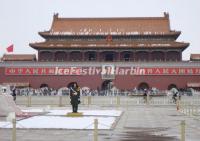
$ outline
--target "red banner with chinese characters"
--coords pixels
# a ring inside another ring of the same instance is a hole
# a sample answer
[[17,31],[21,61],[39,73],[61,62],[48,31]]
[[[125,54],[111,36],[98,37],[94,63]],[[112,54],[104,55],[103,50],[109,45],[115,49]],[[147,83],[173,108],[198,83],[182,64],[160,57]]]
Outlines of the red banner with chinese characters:
[[105,67],[107,68],[103,70],[102,67],[6,67],[5,70],[5,75],[97,75],[106,74],[108,75],[112,73],[112,75],[200,75],[200,67],[192,68],[180,67],[153,67],[149,68],[145,67],[144,68],[136,67]]
[[5,75],[80,75],[81,68],[73,67],[60,68],[56,67],[27,67],[29,68],[25,67],[12,67],[10,68],[5,68]]

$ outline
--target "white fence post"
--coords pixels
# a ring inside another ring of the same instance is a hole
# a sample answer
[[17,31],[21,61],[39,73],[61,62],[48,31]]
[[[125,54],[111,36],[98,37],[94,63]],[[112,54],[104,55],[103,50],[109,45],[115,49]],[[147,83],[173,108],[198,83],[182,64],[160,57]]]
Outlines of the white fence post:
[[88,98],[88,106],[91,105],[91,96],[87,96]]
[[59,96],[59,107],[62,107],[62,96],[63,95]]
[[120,104],[120,96],[117,96],[117,105],[119,108]]
[[181,141],[185,141],[185,121],[183,121],[185,120],[181,121]]
[[94,119],[94,141],[98,141],[98,119]]
[[12,141],[16,141],[16,118],[15,118],[13,119],[12,120],[13,127],[12,132]]
[[27,107],[31,107],[31,96],[29,94],[27,97]]

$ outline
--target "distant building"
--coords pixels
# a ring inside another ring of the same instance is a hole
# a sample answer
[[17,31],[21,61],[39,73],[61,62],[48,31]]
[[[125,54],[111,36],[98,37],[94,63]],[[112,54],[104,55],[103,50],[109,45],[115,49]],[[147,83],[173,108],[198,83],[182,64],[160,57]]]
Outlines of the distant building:
[[36,60],[36,55],[34,54],[4,54],[2,58],[0,59],[5,62],[6,61],[36,61],[37,59]]
[[190,57],[190,61],[200,61],[200,54],[191,54]]
[[170,25],[169,15],[165,12],[163,17],[109,18],[60,18],[57,13],[54,15],[52,25],[50,30],[38,33],[46,40],[44,42],[34,43],[30,43],[30,46],[38,51],[38,61],[18,61],[11,64],[5,60],[0,65],[1,76],[0,83],[19,82],[29,83],[31,87],[37,88],[44,85],[55,88],[66,86],[72,82],[76,81],[81,87],[86,86],[93,89],[107,89],[111,83],[116,87],[124,90],[136,88],[141,89],[155,87],[159,89],[171,89],[172,87],[183,88],[188,87],[188,84],[200,82],[200,62],[190,62],[182,61],[182,53],[189,45],[189,43],[181,42],[176,41],[181,33],[180,31],[171,30]]

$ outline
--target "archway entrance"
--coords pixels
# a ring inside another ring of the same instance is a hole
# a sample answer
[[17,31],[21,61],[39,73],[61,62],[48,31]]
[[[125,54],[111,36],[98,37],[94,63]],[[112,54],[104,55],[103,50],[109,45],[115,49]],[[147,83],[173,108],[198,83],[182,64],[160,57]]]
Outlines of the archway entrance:
[[171,90],[172,88],[176,88],[178,87],[174,84],[170,84],[168,87],[168,90]]
[[49,87],[47,86],[49,85],[44,83],[40,85],[40,88]]
[[101,88],[103,90],[110,90],[113,86],[113,82],[110,80],[106,80],[102,83]]
[[69,88],[73,86],[75,84],[73,83],[78,83],[76,82],[71,82],[66,86]]
[[147,83],[143,82],[138,85],[138,90],[140,90],[149,89],[149,85]]

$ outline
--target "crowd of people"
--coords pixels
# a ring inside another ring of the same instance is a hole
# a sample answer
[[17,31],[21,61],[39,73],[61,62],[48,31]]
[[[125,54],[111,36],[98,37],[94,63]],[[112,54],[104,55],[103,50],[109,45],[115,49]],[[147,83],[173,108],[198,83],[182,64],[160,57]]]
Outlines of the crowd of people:
[[[155,88],[147,89],[148,88],[140,89],[134,88],[131,90],[120,90],[114,87],[115,88],[109,89],[101,89],[103,90],[97,89],[91,89],[87,87],[84,87],[80,88],[80,95],[83,96],[114,96],[118,95],[122,96],[141,95],[145,94],[143,93],[147,93],[150,95],[164,95],[170,93],[170,95],[174,95],[172,93],[172,91],[161,91]],[[18,88],[7,86],[10,89],[6,91],[14,96],[14,97],[19,96],[29,96],[27,95],[36,96],[54,96],[58,95],[59,96],[64,95],[62,96],[70,95],[70,91],[69,87],[64,87],[57,89],[46,87],[39,88],[35,89],[30,87]],[[186,95],[190,96],[192,95],[192,91],[191,90],[186,91],[176,90],[178,91],[180,95]],[[173,88],[172,90],[174,91]]]

